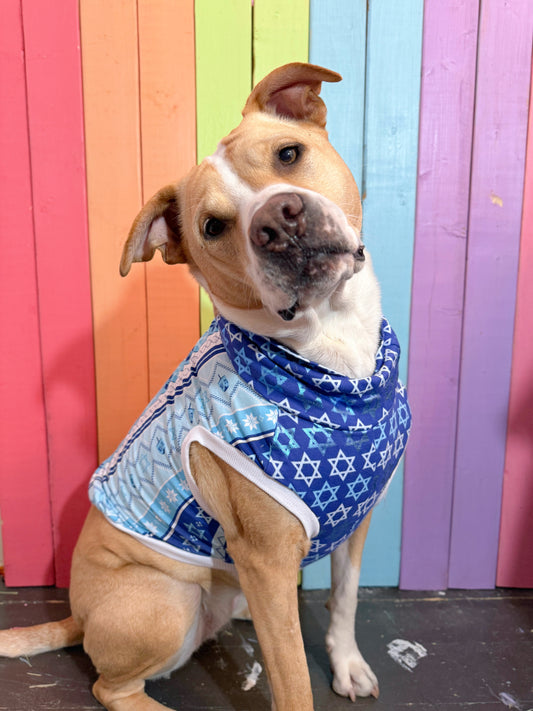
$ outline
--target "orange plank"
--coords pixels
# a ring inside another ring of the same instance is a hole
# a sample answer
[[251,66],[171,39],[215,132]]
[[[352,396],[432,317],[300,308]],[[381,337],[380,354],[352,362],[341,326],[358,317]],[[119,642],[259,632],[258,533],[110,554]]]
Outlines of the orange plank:
[[[139,0],[139,39],[143,202],[147,201],[159,188],[182,177],[196,163],[196,121],[194,31],[194,0],[186,0],[170,3],[166,0]],[[178,364],[187,354],[199,336],[199,288],[184,265],[165,265],[158,255],[146,267],[150,395],[154,395]]]
[[138,56],[137,9],[135,0],[82,0],[80,4],[84,95],[90,250],[94,327],[99,451],[100,458],[106,457],[114,450],[144,406],[148,397],[145,265],[135,265],[127,279],[120,279],[118,268],[122,247],[130,226],[142,203],[141,179]]
[[4,553],[5,580],[9,586],[54,584],[52,527],[48,483],[48,466],[45,412],[42,383],[39,319],[32,206],[31,171],[28,135],[23,36],[20,0],[7,0],[2,5],[2,21],[0,25],[0,73],[0,105],[10,109],[0,111],[0,201],[5,208],[2,212],[2,258],[0,262],[0,332],[3,338],[0,353],[0,442],[1,459],[0,472],[0,507],[3,521],[2,534]]

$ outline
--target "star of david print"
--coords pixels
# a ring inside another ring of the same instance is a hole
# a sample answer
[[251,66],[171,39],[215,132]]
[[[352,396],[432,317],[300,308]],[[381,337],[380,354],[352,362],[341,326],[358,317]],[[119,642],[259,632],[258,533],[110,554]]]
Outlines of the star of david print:
[[181,443],[192,427],[202,426],[238,450],[270,477],[294,492],[314,515],[320,529],[313,539],[304,565],[327,554],[348,537],[381,496],[403,452],[410,428],[410,414],[404,386],[398,381],[399,346],[391,328],[384,320],[374,375],[355,381],[311,362],[271,340],[243,331],[219,317],[152,401],[117,452],[95,474],[91,483],[91,499],[111,521],[145,536],[156,538],[190,553],[231,563],[220,524],[200,508],[190,492],[180,459]]

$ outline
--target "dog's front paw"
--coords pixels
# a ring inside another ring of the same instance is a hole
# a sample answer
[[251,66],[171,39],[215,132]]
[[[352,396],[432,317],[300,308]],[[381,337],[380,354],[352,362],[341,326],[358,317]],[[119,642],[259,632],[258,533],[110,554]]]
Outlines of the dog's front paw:
[[364,659],[356,646],[348,653],[338,654],[334,650],[330,651],[330,656],[331,664],[334,676],[332,685],[335,692],[341,696],[348,697],[354,702],[357,696],[362,697],[373,695],[376,699],[379,695],[379,687],[377,678],[370,667]]

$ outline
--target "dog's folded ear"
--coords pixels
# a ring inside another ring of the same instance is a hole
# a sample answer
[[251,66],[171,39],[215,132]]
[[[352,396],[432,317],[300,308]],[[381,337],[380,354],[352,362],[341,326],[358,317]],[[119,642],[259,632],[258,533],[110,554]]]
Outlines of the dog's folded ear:
[[183,250],[180,234],[181,230],[177,200],[177,184],[172,184],[161,189],[147,202],[135,219],[123,249],[120,265],[120,274],[126,277],[133,262],[149,261],[154,256],[156,249],[160,250],[163,259],[167,264],[186,263],[186,256]]
[[326,121],[326,106],[319,96],[322,81],[335,82],[343,79],[338,73],[315,65],[302,63],[291,63],[274,70],[258,83],[250,95],[242,112],[243,116],[256,111],[262,111],[276,114],[281,117],[310,121],[324,128]]

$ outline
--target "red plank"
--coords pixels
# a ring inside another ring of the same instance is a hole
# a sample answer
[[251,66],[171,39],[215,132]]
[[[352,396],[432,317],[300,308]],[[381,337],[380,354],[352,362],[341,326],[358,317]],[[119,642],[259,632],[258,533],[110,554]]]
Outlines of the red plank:
[[38,317],[39,313],[35,267],[30,161],[28,141],[22,25],[20,0],[5,0],[2,5],[2,20],[0,24],[0,104],[3,108],[0,112],[0,187],[2,258],[0,262],[0,331],[3,337],[0,352],[0,450],[0,505],[3,524],[2,532],[6,581],[8,585],[41,585],[54,583],[52,534],[48,488],[48,466]]
[[78,5],[52,3],[45,12],[31,0],[22,0],[34,214],[44,390],[47,422],[52,512],[57,585],[68,585],[71,554],[88,507],[87,482],[97,463],[94,382],[94,369],[85,178],[84,141]]
[[[533,488],[531,482],[533,463],[533,343],[531,336],[533,329],[533,108],[533,96],[530,100],[529,132],[522,226],[513,357],[507,439],[497,582],[499,586],[533,587]],[[533,63],[531,74],[533,79]]]

